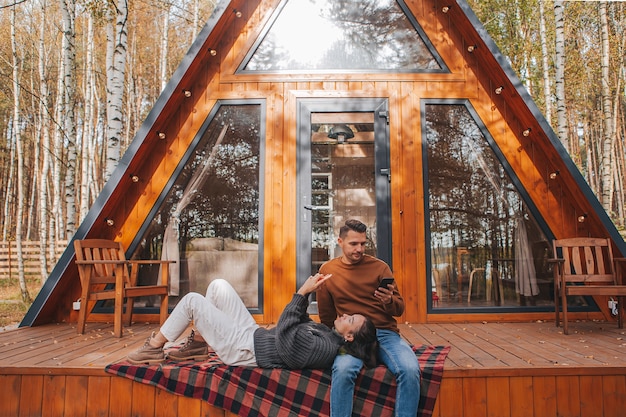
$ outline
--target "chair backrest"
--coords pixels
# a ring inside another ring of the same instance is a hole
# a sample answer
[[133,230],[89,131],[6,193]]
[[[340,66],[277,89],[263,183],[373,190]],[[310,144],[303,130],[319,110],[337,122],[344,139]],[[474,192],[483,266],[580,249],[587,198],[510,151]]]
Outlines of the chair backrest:
[[616,280],[610,239],[604,238],[584,238],[571,238],[554,240],[553,244],[553,248],[555,256],[564,260],[563,267],[564,268],[563,275],[566,282],[571,282],[607,284],[616,284]]
[[[105,239],[87,239],[83,240],[75,240],[74,243],[77,261],[105,260],[109,261],[125,261],[125,252],[121,243]],[[114,274],[115,264],[95,264],[92,269],[93,273],[90,278],[90,284],[102,284],[115,283],[115,278]],[[127,276],[126,269],[123,270]]]

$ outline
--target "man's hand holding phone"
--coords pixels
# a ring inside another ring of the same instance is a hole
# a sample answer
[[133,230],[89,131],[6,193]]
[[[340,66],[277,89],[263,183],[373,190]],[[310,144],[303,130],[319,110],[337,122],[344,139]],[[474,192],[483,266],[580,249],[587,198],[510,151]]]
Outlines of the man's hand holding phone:
[[374,296],[378,299],[384,304],[390,304],[392,301],[394,287],[393,286],[394,278],[383,278],[380,283],[374,294]]

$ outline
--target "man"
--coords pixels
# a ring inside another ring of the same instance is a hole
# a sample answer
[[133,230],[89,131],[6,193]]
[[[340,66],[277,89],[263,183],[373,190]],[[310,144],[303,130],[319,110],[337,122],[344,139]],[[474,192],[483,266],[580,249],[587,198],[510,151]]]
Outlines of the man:
[[[338,244],[343,251],[342,255],[323,264],[319,272],[323,274],[333,274],[333,279],[328,281],[316,291],[320,318],[323,323],[332,328],[334,318],[340,315],[358,313],[370,318],[376,327],[379,346],[378,359],[386,365],[395,376],[397,385],[395,412],[396,417],[416,417],[420,394],[420,372],[417,358],[409,344],[400,336],[395,317],[401,316],[404,311],[404,301],[394,283],[385,288],[378,287],[384,277],[392,277],[392,273],[388,265],[383,261],[365,253],[367,241],[367,226],[358,220],[347,220],[340,229]],[[330,398],[331,408],[331,417],[351,417],[355,380],[363,364],[361,360],[347,354],[336,356],[332,369],[332,378]]]

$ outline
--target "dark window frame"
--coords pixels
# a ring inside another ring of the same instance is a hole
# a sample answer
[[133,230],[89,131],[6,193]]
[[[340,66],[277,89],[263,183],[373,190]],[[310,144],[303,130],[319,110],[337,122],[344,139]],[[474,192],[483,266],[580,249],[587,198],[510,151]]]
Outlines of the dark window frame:
[[[430,199],[429,185],[428,149],[426,116],[427,106],[432,105],[460,105],[464,106],[504,169],[522,200],[534,218],[540,230],[550,242],[554,239],[554,235],[550,229],[524,187],[480,117],[472,105],[469,99],[421,99],[420,104],[420,109],[422,124],[422,155],[424,199],[425,243],[426,276],[427,292],[427,313],[432,314],[497,313],[532,312],[543,312],[554,311],[554,307],[544,306],[509,306],[475,307],[460,306],[456,307],[441,307],[433,308],[432,291],[432,273],[431,232],[429,203]],[[595,304],[591,303],[589,307],[571,308],[570,311],[589,311]]]
[[[258,263],[258,295],[257,308],[249,308],[250,314],[263,314],[264,310],[264,221],[265,177],[266,117],[267,112],[265,99],[223,99],[217,101],[198,130],[183,156],[166,184],[128,248],[126,253],[128,257],[132,255],[138,247],[152,220],[161,208],[173,186],[192,156],[210,124],[222,106],[258,105],[260,122],[259,139],[259,222]],[[136,313],[153,313],[158,312],[158,308],[144,308],[138,307]],[[109,312],[113,310],[103,308],[101,312]]]

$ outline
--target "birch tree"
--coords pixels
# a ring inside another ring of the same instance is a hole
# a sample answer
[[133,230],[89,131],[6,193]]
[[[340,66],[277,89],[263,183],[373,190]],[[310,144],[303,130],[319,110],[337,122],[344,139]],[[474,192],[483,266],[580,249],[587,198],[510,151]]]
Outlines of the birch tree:
[[618,227],[624,228],[626,221],[626,190],[624,180],[624,176],[626,161],[626,155],[624,143],[626,139],[626,126],[624,123],[624,118],[626,114],[626,89],[622,90],[626,85],[626,16],[624,3],[618,3],[616,7],[614,22],[615,22],[616,46],[616,60],[617,71],[615,71],[616,77],[616,85],[614,90],[613,119],[613,128],[615,148],[614,178],[617,202],[616,206]]
[[75,108],[75,88],[76,84],[75,73],[76,54],[75,47],[75,21],[76,5],[75,0],[62,0],[63,36],[62,45],[63,67],[62,80],[63,78],[62,91],[63,111],[62,118],[64,131],[63,139],[66,145],[66,149],[65,196],[64,200],[66,213],[65,236],[68,240],[74,233],[76,226],[76,195],[75,182],[77,153],[76,148],[76,138],[77,134]]
[[167,75],[167,64],[168,62],[167,57],[168,53],[169,33],[170,7],[167,2],[163,2],[163,26],[161,39],[160,60],[160,76],[161,90],[162,92],[168,82]]
[[80,196],[80,218],[84,219],[88,212],[90,205],[90,185],[93,181],[92,175],[92,165],[96,156],[92,152],[92,142],[95,137],[95,118],[94,109],[95,87],[96,89],[93,67],[94,48],[95,44],[94,39],[94,14],[98,10],[92,10],[87,17],[87,34],[85,66],[84,116],[83,121],[83,133],[81,143],[81,155]]
[[46,58],[45,43],[47,27],[46,20],[46,0],[41,0],[41,14],[39,38],[38,55],[39,91],[40,98],[39,109],[41,129],[41,166],[39,180],[39,194],[38,198],[39,216],[39,228],[40,253],[39,252],[41,278],[48,277],[47,253],[48,231],[48,179],[50,163],[50,134],[49,127],[50,121],[49,112],[48,89],[46,67]]
[[[53,148],[53,152],[54,156],[52,166],[52,179],[51,183],[52,187],[52,207],[48,234],[50,241],[50,247],[54,247],[56,240],[63,239],[61,231],[64,227],[64,220],[61,195],[61,184],[63,161],[63,129],[60,123],[54,123]],[[64,103],[63,94],[58,93],[56,99],[54,106],[54,114],[55,120],[59,121],[63,119],[64,109]],[[64,73],[64,63],[62,54],[58,55],[58,74],[56,82],[56,88],[58,92],[63,92],[63,77],[60,75]],[[50,248],[50,254],[55,253]]]
[[12,198],[14,185],[14,161],[15,157],[14,152],[14,146],[12,138],[13,136],[12,131],[14,127],[12,122],[9,122],[6,128],[6,136],[8,139],[8,149],[9,155],[7,159],[7,162],[9,166],[8,173],[6,180],[6,184],[4,204],[4,219],[2,231],[2,239],[5,241],[10,238],[10,227],[12,223]]
[[549,123],[551,123],[552,117],[552,97],[550,67],[549,63],[550,61],[546,30],[545,11],[544,0],[539,0],[540,32],[541,53],[542,57],[543,93],[545,105],[545,116]]
[[611,155],[613,150],[613,138],[611,94],[609,70],[610,61],[609,38],[609,32],[606,6],[606,2],[599,2],[598,7],[600,19],[601,45],[601,86],[602,108],[603,131],[602,140],[602,153],[601,174],[602,180],[601,197],[602,205],[607,212],[611,212],[612,207],[613,181],[612,159]]
[[25,192],[24,194],[24,156],[20,122],[20,88],[19,73],[20,59],[17,46],[15,29],[16,21],[17,6],[13,4],[11,16],[11,32],[12,68],[13,102],[13,128],[14,142],[16,146],[17,176],[16,182],[17,200],[16,223],[16,246],[18,265],[18,276],[22,300],[27,303],[32,302],[26,284],[24,270],[24,264],[22,244],[22,230]]
[[570,149],[566,109],[565,94],[565,39],[564,16],[564,6],[563,1],[554,1],[555,25],[555,86],[557,113],[557,133],[565,148],[569,151]]
[[121,154],[121,138],[123,131],[123,100],[125,69],[127,48],[127,37],[128,5],[127,0],[120,0],[116,3],[111,0],[107,9],[107,30],[107,51],[106,55],[107,77],[107,122],[106,147],[107,151],[106,158],[105,180],[109,178],[117,165]]

